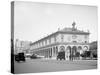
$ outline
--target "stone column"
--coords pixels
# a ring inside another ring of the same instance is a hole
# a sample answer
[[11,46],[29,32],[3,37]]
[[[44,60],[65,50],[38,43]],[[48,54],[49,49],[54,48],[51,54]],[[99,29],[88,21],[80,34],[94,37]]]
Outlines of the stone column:
[[50,55],[52,59],[52,48],[50,48]]
[[44,49],[44,56],[46,57],[46,54],[45,53],[46,53]]
[[51,55],[50,52],[51,50],[49,48],[49,59]]
[[52,47],[52,57],[54,57],[54,49]]
[[47,48],[47,58],[49,58],[49,50]]

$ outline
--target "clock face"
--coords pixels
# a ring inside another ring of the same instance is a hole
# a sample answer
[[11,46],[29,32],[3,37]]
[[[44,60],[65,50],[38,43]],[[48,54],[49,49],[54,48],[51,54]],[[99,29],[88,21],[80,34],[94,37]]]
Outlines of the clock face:
[[72,35],[72,39],[76,39],[77,37],[77,35]]

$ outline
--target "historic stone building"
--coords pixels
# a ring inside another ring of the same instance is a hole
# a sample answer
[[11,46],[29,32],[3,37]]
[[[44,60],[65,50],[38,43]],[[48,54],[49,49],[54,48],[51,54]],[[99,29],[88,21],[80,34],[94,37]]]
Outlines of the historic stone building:
[[45,56],[47,58],[56,58],[59,51],[65,51],[65,56],[66,60],[69,60],[69,57],[72,51],[75,55],[76,52],[79,52],[81,55],[84,51],[88,51],[89,49],[89,32],[85,32],[77,29],[75,26],[75,22],[73,22],[72,27],[73,28],[65,28],[61,30],[56,31],[58,32],[53,33],[50,35],[48,35],[48,36],[41,39],[31,44],[31,49],[30,47],[31,53],[39,54],[37,55]]
[[24,41],[17,39],[16,38],[14,50],[14,54],[21,53],[19,52],[24,52],[25,54],[28,53],[29,53],[29,52],[31,41]]

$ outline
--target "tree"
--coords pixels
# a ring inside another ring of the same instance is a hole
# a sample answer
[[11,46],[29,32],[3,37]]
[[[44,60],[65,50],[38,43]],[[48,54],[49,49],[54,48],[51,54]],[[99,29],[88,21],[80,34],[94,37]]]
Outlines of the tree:
[[97,50],[97,41],[93,41],[95,42],[90,43],[90,50]]
[[97,41],[93,41],[95,42],[90,43],[90,50],[92,54],[93,57],[96,58],[97,58]]

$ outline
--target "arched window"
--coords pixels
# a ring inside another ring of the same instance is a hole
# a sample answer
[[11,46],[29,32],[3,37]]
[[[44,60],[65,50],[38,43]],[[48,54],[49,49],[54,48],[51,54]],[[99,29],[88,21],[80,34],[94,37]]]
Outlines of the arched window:
[[88,50],[88,46],[84,46],[84,50],[87,51]]
[[69,46],[68,45],[67,50],[71,50],[71,47]]
[[77,41],[73,41],[73,43],[77,43]]
[[77,49],[77,47],[75,46],[72,47],[72,52],[76,53]]
[[67,52],[71,53],[71,46],[68,46],[66,50],[67,50]]
[[60,46],[60,51],[65,51],[65,47],[64,46]]
[[80,46],[78,46],[78,50],[81,50],[83,48]]

